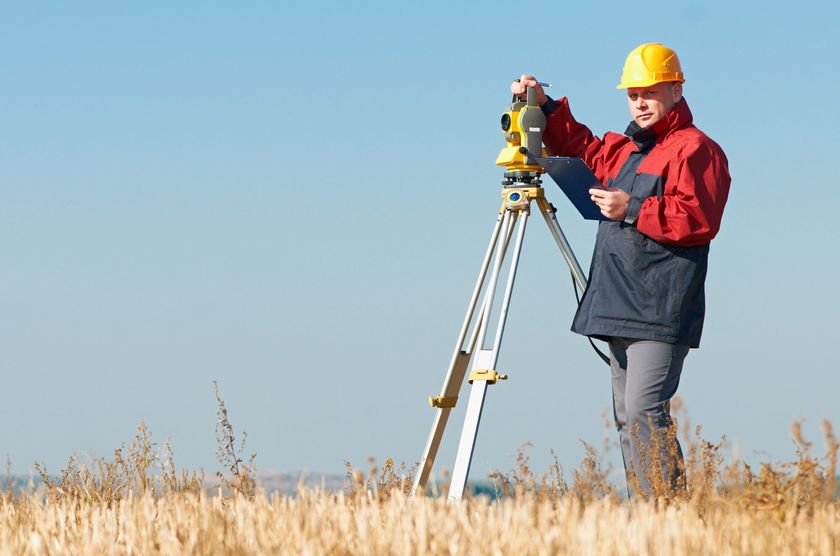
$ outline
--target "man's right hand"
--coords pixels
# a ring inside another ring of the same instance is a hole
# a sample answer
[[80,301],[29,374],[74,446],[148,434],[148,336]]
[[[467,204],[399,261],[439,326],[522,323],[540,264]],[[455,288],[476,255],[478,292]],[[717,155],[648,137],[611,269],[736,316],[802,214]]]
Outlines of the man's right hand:
[[511,85],[511,92],[522,99],[526,94],[526,88],[529,86],[534,88],[537,96],[537,102],[541,107],[548,99],[542,87],[534,76],[523,74],[519,81],[513,81]]

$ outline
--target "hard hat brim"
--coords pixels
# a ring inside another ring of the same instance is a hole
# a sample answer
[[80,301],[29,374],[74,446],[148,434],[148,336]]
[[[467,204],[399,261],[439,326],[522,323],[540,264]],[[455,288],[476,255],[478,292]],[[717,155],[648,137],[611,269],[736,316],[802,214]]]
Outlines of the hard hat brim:
[[634,82],[626,83],[622,82],[615,88],[620,90],[630,88],[648,87],[657,83],[670,82],[675,82],[684,83],[686,79],[648,79]]

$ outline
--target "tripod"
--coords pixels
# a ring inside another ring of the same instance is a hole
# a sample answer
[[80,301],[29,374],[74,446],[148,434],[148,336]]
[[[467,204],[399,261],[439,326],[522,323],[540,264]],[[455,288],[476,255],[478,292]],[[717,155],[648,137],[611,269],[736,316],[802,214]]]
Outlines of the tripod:
[[[412,488],[411,496],[424,491],[451,411],[455,406],[469,363],[474,361],[468,378],[471,389],[448,495],[450,500],[461,498],[467,481],[482,411],[488,386],[508,377],[496,370],[497,363],[527,223],[531,213],[531,203],[535,202],[570,269],[576,286],[583,292],[587,285],[587,280],[556,218],[556,209],[546,200],[538,172],[517,172],[505,181],[502,196],[504,200],[494,228],[440,394],[429,398],[429,403],[437,411]],[[511,258],[502,298],[499,316],[491,347],[485,347],[493,304],[502,268],[508,253]],[[478,313],[468,341],[467,334],[478,306]],[[515,230],[515,239],[512,250],[508,249]],[[492,262],[492,271],[487,282],[487,274]],[[483,289],[484,295],[479,305],[478,300]]]

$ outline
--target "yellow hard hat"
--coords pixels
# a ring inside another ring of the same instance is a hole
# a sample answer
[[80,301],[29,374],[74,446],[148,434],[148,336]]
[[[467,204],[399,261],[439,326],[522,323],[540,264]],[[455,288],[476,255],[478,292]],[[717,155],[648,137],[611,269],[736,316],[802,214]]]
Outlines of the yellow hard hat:
[[639,46],[630,52],[624,65],[621,81],[616,89],[622,89],[634,87],[645,87],[661,82],[674,81],[685,82],[684,75],[679,60],[675,51],[659,43],[648,43]]

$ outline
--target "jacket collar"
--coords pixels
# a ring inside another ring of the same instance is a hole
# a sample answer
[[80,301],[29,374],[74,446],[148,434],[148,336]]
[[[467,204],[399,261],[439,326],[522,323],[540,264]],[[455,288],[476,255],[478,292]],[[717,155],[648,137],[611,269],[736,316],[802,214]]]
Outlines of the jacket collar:
[[636,144],[640,151],[645,151],[652,147],[657,141],[662,139],[674,131],[691,125],[693,121],[693,116],[684,97],[664,117],[649,128],[643,129],[634,121],[631,121],[624,134],[632,139]]

